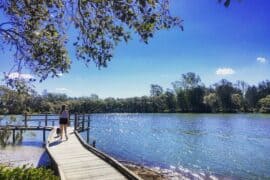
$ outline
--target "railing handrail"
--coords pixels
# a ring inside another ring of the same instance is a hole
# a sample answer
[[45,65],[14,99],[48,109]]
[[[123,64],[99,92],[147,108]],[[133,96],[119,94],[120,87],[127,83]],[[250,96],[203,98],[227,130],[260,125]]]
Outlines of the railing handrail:
[[[60,115],[58,114],[47,113],[43,114],[35,114],[23,113],[25,114],[21,114],[24,118],[19,121],[25,123],[22,125],[15,125],[17,126],[26,127],[28,126],[28,122],[37,122],[40,124],[37,126],[42,127],[46,127],[50,126],[49,123],[52,127],[56,123],[54,122],[59,120],[58,116]],[[83,114],[73,113],[75,114],[70,114],[69,119],[70,122],[74,122],[74,128],[75,130],[84,131],[89,129],[90,122],[89,124],[91,114]],[[41,122],[42,124],[44,122],[45,124],[41,126]],[[52,122],[52,125],[51,123],[48,122]]]

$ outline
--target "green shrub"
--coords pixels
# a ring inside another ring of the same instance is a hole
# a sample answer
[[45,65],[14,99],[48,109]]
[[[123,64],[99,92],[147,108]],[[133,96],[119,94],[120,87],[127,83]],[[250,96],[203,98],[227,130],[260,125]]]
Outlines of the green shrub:
[[270,113],[270,95],[267,95],[266,97],[259,100],[260,112],[265,113]]
[[56,180],[60,179],[60,178],[54,175],[52,170],[44,168],[40,168],[26,167],[27,166],[13,168],[2,165],[0,165],[0,179],[3,180]]

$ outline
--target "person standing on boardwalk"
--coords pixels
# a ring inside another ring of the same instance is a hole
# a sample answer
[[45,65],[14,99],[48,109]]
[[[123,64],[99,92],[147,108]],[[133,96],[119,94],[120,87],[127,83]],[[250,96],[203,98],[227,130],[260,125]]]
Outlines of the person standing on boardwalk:
[[67,109],[66,111],[66,106],[64,105],[63,104],[61,109],[59,121],[60,127],[61,133],[60,131],[61,136],[60,137],[62,138],[60,138],[62,141],[63,133],[64,131],[66,139],[67,140],[68,138],[67,133],[67,129],[69,118],[69,113]]

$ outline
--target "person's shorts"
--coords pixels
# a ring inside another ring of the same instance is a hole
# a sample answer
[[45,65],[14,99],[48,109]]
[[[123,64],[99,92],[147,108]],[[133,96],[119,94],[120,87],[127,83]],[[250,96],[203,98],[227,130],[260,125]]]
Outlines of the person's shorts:
[[66,125],[68,123],[68,119],[66,118],[60,118],[60,120],[59,124]]

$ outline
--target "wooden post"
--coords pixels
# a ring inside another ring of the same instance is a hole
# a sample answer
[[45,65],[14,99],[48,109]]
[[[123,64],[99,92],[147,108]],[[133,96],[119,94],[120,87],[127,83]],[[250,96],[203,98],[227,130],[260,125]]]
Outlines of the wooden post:
[[77,119],[78,121],[77,117],[78,119],[77,113],[75,113],[74,126],[74,130],[78,129],[77,128]]
[[92,145],[95,149],[96,145],[96,141],[94,140]]
[[16,140],[15,137],[15,129],[13,129],[13,143],[14,145]]
[[88,145],[89,143],[90,139],[89,141],[90,137],[89,139],[90,133],[90,127],[89,129],[90,121],[89,116],[88,114],[87,123],[87,129],[86,133],[88,134],[86,134],[87,140]]
[[27,113],[25,113],[25,117],[24,122],[26,128],[27,126]]
[[85,119],[85,114],[83,114],[82,129],[82,131],[84,131]]
[[43,129],[43,141],[45,144],[46,139],[45,126]]
[[89,145],[89,141],[90,137],[89,138],[90,134],[90,115],[88,115],[87,128],[87,142]]
[[88,120],[87,125],[89,129],[90,127],[90,115],[88,115]]
[[45,117],[45,126],[47,126],[48,114],[46,112]]
[[89,145],[89,138],[90,140],[89,135],[89,128],[87,128],[87,133],[86,131],[87,135],[87,142]]

